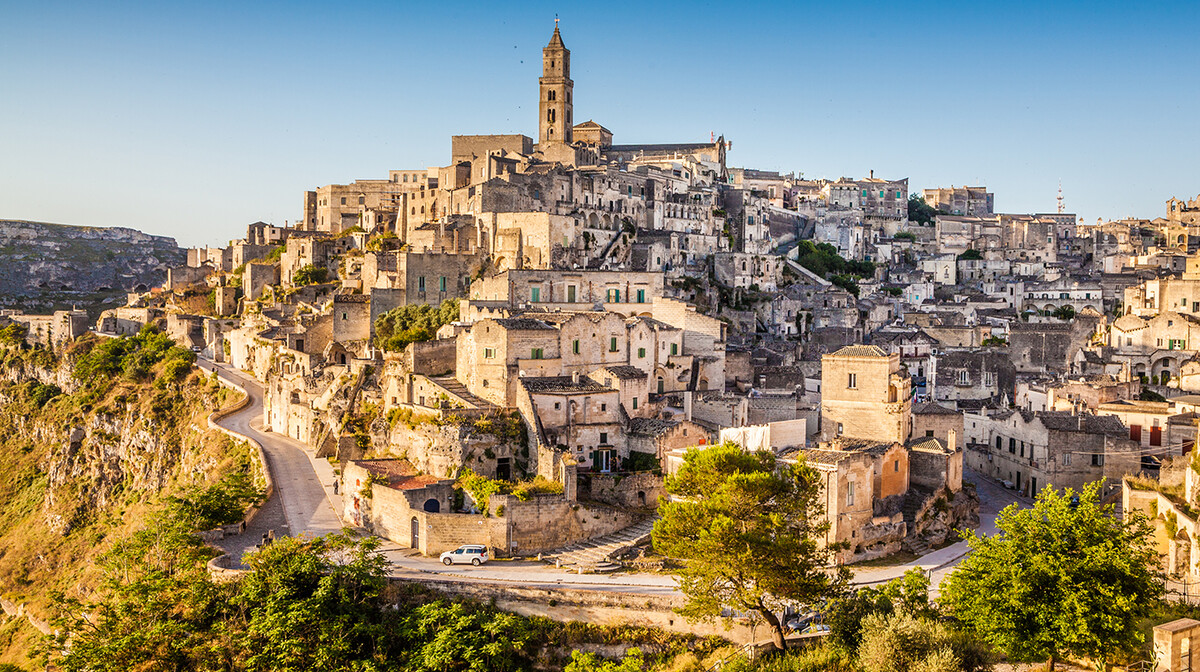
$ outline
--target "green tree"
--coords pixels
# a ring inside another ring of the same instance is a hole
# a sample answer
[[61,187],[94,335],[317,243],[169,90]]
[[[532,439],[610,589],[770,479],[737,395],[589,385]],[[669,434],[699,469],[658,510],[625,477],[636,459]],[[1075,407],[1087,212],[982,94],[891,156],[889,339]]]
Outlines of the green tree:
[[921,195],[911,195],[908,201],[907,207],[908,213],[908,219],[923,225],[930,225],[934,223],[938,213],[936,209],[929,205]]
[[851,575],[845,568],[828,569],[830,555],[837,547],[823,545],[823,537],[830,527],[824,516],[822,480],[816,469],[802,460],[796,464],[781,463],[768,451],[748,452],[729,442],[705,448],[688,450],[678,473],[667,479],[666,490],[675,498],[661,503],[652,536],[656,551],[685,561],[677,580],[688,601],[680,613],[692,618],[709,619],[719,616],[726,607],[759,615],[771,627],[777,648],[784,648],[784,628],[777,614],[783,610],[786,601],[812,604],[825,597],[841,594]]
[[192,529],[173,509],[156,515],[144,529],[119,542],[100,559],[105,578],[95,601],[87,603],[55,593],[54,634],[46,644],[55,668],[70,672],[121,672],[129,670],[173,670],[210,668],[221,656],[210,646],[212,625],[220,618],[229,590],[211,582],[204,565],[210,553],[192,533]]
[[293,275],[293,284],[299,286],[325,283],[328,278],[328,269],[309,264],[297,269]]
[[594,653],[587,653],[576,650],[572,652],[570,663],[564,668],[564,672],[641,672],[646,669],[644,657],[640,649],[635,647],[627,650],[624,658],[620,662],[606,660]]
[[375,320],[376,342],[378,346],[386,351],[401,351],[411,343],[433,339],[438,328],[459,319],[459,307],[457,301],[447,299],[439,307],[423,304],[412,304],[392,309],[381,315]]
[[1068,321],[1073,319],[1076,313],[1074,308],[1070,305],[1063,305],[1052,311],[1051,315],[1061,320]]
[[983,256],[980,251],[972,248],[965,251],[957,256],[957,260],[982,260]]
[[1114,654],[1134,649],[1144,640],[1137,623],[1164,593],[1163,577],[1156,568],[1159,559],[1152,541],[1152,529],[1144,517],[1135,515],[1123,521],[1112,516],[1112,507],[1099,505],[1100,482],[1088,484],[1076,499],[1074,491],[1043,488],[1032,509],[1022,509],[1013,504],[1003,510],[995,522],[1001,533],[989,537],[967,534],[972,552],[944,584],[940,602],[956,617],[1009,657],[1024,660],[1048,660],[1050,670],[1065,655],[1089,657],[1105,669]]
[[384,624],[383,595],[386,586],[387,560],[378,552],[379,540],[373,536],[357,540],[347,532],[310,539],[283,538],[244,558],[252,571],[243,580],[233,602],[245,618],[245,628],[239,638],[246,671],[285,672],[384,669],[373,662],[386,658],[388,632]]

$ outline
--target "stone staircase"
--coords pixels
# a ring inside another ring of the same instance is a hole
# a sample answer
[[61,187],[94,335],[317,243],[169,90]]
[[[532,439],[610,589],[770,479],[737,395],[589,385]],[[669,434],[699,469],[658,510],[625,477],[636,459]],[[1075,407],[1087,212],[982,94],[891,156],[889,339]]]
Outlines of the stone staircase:
[[907,531],[906,537],[902,543],[902,547],[918,556],[928,553],[930,548],[924,540],[914,536],[917,515],[927,500],[933,496],[932,492],[916,487],[911,487],[905,499],[901,510]]
[[610,572],[620,568],[619,564],[611,562],[611,557],[615,554],[633,547],[649,539],[654,522],[652,517],[626,528],[605,536],[576,543],[540,556],[542,560],[559,566],[576,568],[583,572]]
[[458,397],[467,403],[476,408],[484,409],[495,408],[494,404],[476,396],[467,390],[465,386],[453,376],[444,376],[432,377],[428,378],[450,393]]

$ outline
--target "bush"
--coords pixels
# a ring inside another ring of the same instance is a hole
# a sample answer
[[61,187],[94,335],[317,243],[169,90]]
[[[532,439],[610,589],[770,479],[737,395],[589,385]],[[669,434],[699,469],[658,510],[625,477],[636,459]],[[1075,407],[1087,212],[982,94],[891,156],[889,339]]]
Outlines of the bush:
[[622,463],[622,470],[629,472],[638,472],[655,471],[660,469],[660,464],[658,458],[652,454],[635,451],[631,451],[629,455]]
[[982,645],[964,633],[952,630],[946,626],[933,620],[904,613],[890,615],[874,614],[863,620],[863,639],[858,651],[859,662],[863,669],[881,672],[973,672],[990,669],[990,654]]
[[234,473],[226,476],[216,483],[203,490],[195,488],[179,497],[174,497],[169,500],[172,509],[184,521],[197,530],[205,530],[241,521],[247,507],[262,501],[262,493],[254,487],[251,477],[245,473]]
[[13,323],[0,328],[0,342],[8,345],[19,346],[25,344],[25,339],[28,333],[28,327],[18,323]]
[[299,286],[316,284],[320,284],[326,282],[328,277],[328,269],[321,267],[317,267],[310,264],[302,267],[295,272],[293,276],[293,284]]
[[403,306],[391,310],[378,317],[375,322],[376,344],[385,351],[401,351],[411,343],[433,339],[438,328],[459,318],[459,310],[457,300],[444,300],[439,308],[424,304]]

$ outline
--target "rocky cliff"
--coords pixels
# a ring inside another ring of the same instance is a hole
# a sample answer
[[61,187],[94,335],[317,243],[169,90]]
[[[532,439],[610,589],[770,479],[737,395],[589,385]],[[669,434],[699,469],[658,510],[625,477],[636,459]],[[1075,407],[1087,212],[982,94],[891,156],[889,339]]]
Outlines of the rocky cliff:
[[[212,410],[231,402],[231,394],[196,369],[174,378],[161,363],[140,377],[126,372],[84,382],[76,379],[76,364],[101,341],[89,335],[55,355],[44,350],[0,345],[0,435],[6,437],[0,456],[0,600],[19,605],[37,620],[50,617],[51,592],[60,591],[68,597],[87,597],[100,580],[94,560],[143,524],[148,513],[160,508],[165,498],[214,482],[225,474],[247,470],[251,458],[247,445],[235,443],[206,424]],[[7,642],[0,635],[0,662],[24,663],[28,642]]]
[[97,228],[23,221],[0,220],[0,286],[0,307],[15,307],[27,310],[64,308],[78,303],[81,307],[112,303],[128,291],[141,291],[160,284],[165,280],[167,268],[184,264],[187,252],[178,246],[173,238],[150,235],[128,228]]

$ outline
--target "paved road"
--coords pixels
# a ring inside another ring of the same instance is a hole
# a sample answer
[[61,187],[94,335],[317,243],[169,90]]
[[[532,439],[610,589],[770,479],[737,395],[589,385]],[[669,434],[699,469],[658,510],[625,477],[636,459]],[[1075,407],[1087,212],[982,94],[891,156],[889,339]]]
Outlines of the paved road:
[[[957,566],[969,551],[967,541],[959,541],[954,544],[927,554],[907,563],[888,567],[875,567],[856,569],[854,583],[858,585],[878,585],[901,575],[912,568],[920,568],[931,575],[931,592],[936,596],[940,584]],[[980,525],[976,532],[985,535],[996,534],[995,520],[1000,510],[1014,502],[1024,506],[1032,506],[1032,500],[1019,496],[1016,492],[1005,488],[991,479],[970,470],[964,470],[964,479],[975,484],[980,501]]]
[[[262,386],[257,380],[227,365],[201,360],[199,365],[245,388],[252,398],[247,408],[221,420],[221,426],[260,441],[276,484],[276,492],[244,535],[227,538],[218,544],[239,560],[244,552],[253,549],[270,529],[278,536],[309,534],[315,536],[340,530],[344,526],[337,513],[341,508],[341,497],[333,491],[334,472],[327,460],[314,458],[308,446],[286,436],[262,430]],[[385,539],[382,550],[392,564],[392,576],[411,578],[441,578],[458,581],[516,585],[546,589],[571,588],[650,595],[678,595],[673,576],[650,573],[619,573],[611,575],[579,574],[533,561],[496,561],[482,567],[461,566],[445,567],[435,558],[426,558]],[[901,565],[855,569],[855,585],[879,585],[915,567],[931,573],[934,590],[968,552],[965,540]],[[1030,501],[969,470],[963,476],[976,484],[980,500],[981,533],[994,534],[996,514],[1006,505],[1019,501],[1028,506]]]
[[[277,536],[320,535],[341,530],[342,524],[326,491],[305,445],[286,436],[262,430],[262,386],[256,380],[226,365],[201,360],[198,364],[206,370],[217,370],[219,376],[244,388],[251,397],[251,403],[246,408],[219,421],[222,427],[254,439],[262,445],[276,487],[275,494],[243,535],[225,538],[219,545],[239,560],[244,552],[253,548],[269,530]],[[332,468],[326,463],[329,473],[325,481],[332,487]]]

